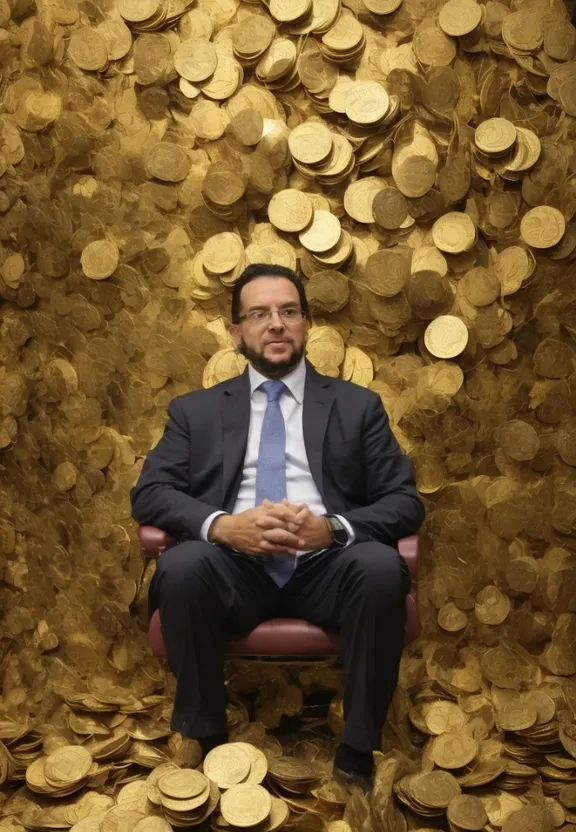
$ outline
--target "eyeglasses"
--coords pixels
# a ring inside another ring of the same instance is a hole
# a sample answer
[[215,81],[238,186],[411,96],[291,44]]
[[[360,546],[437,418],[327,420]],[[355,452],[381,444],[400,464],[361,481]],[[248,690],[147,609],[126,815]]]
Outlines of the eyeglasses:
[[269,323],[275,311],[285,324],[294,324],[302,321],[305,316],[303,309],[292,307],[279,310],[267,310],[261,309],[252,311],[239,317],[239,321],[245,320],[249,326],[257,326]]

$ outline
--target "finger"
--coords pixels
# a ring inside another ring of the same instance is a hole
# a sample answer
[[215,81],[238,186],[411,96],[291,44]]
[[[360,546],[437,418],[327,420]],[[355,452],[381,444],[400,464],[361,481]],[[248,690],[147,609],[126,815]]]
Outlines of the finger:
[[276,517],[285,522],[298,522],[296,512],[287,506],[280,504],[274,504],[267,508],[266,514],[270,516]]
[[274,545],[280,545],[292,548],[299,548],[304,542],[297,535],[287,530],[280,528],[275,528],[273,529],[267,530],[261,535],[261,539],[265,540]]
[[295,533],[298,529],[300,524],[298,522],[286,521],[271,515],[264,515],[255,520],[255,526],[261,529],[271,529],[275,528],[286,529]]

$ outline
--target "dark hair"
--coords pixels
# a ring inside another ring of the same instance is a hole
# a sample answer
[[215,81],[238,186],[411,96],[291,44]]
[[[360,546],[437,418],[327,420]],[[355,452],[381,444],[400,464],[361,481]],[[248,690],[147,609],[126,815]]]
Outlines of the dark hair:
[[289,268],[279,265],[272,265],[257,263],[246,267],[237,280],[234,285],[232,294],[231,313],[232,323],[239,324],[241,305],[240,298],[243,287],[255,279],[262,277],[282,277],[287,279],[295,285],[298,291],[301,308],[308,319],[309,315],[309,309],[304,287],[302,282],[296,272]]

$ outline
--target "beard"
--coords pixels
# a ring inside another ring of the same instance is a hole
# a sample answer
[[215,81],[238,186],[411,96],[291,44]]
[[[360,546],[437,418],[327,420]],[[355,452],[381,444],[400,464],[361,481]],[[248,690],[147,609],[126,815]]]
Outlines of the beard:
[[293,370],[299,363],[305,351],[305,343],[298,347],[293,346],[289,357],[280,361],[270,361],[262,352],[252,349],[242,340],[237,349],[238,352],[246,358],[259,373],[270,378],[281,378]]

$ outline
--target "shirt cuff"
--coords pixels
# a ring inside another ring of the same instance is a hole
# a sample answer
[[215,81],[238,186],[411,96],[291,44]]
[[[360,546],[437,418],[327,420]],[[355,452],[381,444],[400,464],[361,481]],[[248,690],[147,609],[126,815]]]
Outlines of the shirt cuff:
[[349,522],[343,516],[339,515],[333,515],[338,518],[345,528],[348,534],[348,546],[354,543],[356,536],[354,530]]
[[214,519],[219,516],[223,514],[228,514],[224,511],[216,511],[209,515],[204,522],[201,527],[200,532],[200,538],[206,542],[210,542],[208,539],[208,533],[211,525]]

